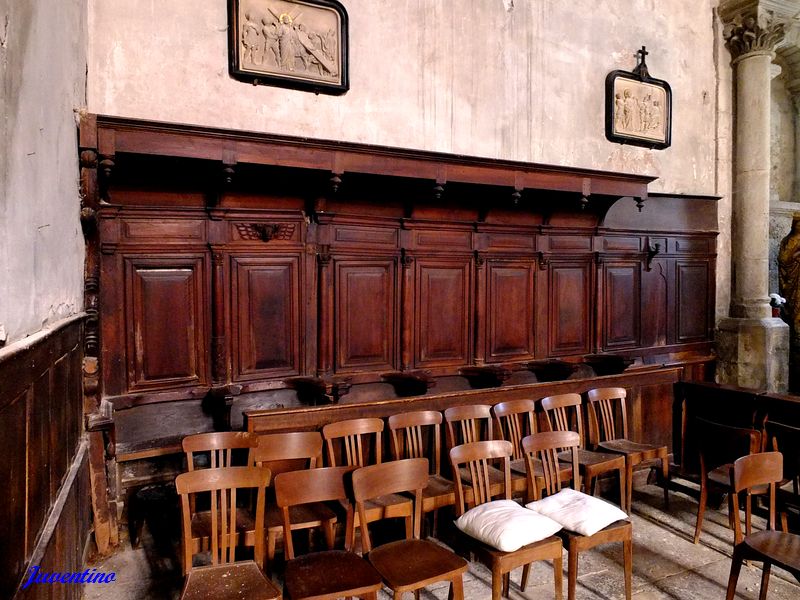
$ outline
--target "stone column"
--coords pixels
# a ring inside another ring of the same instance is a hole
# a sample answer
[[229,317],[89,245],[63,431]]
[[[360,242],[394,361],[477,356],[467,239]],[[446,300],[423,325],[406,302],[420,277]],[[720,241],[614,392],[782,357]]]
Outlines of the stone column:
[[718,363],[719,382],[772,391],[787,391],[788,381],[789,328],[782,320],[772,318],[768,295],[770,136],[770,67],[774,54],[774,47],[783,37],[783,25],[758,14],[758,2],[752,2],[748,12],[730,15],[721,14],[726,23],[725,34],[726,44],[732,55],[736,90],[736,116],[732,239],[733,255],[733,290],[730,317],[721,320],[717,331]]

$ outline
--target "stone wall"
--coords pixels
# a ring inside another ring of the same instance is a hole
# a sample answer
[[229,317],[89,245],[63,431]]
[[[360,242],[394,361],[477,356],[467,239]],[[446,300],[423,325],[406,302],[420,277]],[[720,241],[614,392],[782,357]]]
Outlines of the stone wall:
[[82,310],[84,245],[79,220],[78,163],[75,109],[85,106],[87,28],[85,0],[42,0],[35,2],[0,0],[0,136],[5,148],[0,154],[0,346],[21,338]]
[[[346,0],[350,21],[350,92],[338,97],[239,83],[228,75],[227,21],[226,2],[127,0],[90,1],[89,108],[92,112],[227,128],[315,137],[657,175],[653,191],[698,194],[715,194],[715,145],[716,79],[714,52],[713,0],[612,1],[508,0]],[[635,50],[646,44],[651,74],[670,82],[674,91],[673,147],[662,152],[608,143],[604,135],[604,78],[611,69],[633,69]]]

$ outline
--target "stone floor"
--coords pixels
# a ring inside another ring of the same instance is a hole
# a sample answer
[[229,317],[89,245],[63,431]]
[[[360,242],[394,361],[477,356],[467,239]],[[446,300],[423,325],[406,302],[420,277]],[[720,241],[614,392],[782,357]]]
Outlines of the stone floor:
[[[670,513],[664,511],[662,489],[645,485],[634,492],[634,551],[633,596],[639,600],[708,600],[724,598],[730,566],[733,534],[727,527],[727,516],[722,512],[708,510],[700,543],[694,546],[692,539],[697,505],[695,500],[679,492],[672,493]],[[146,526],[142,545],[134,551],[127,542],[118,553],[91,566],[103,571],[116,572],[116,582],[104,585],[86,585],[85,600],[106,599],[170,599],[180,597],[181,582],[176,554],[178,515],[169,509],[156,512],[158,522]],[[587,551],[580,557],[577,596],[578,600],[610,600],[624,597],[621,544],[613,544]],[[518,586],[521,569],[512,573],[511,600],[554,598],[552,569],[549,563],[536,563],[533,568],[527,590],[523,594]],[[469,599],[491,598],[490,572],[482,566],[472,563],[465,578],[465,596]],[[791,575],[778,569],[772,569],[769,600],[800,600],[800,587]],[[744,565],[739,581],[737,598],[758,598],[761,570],[756,565]],[[446,599],[447,585],[437,585],[423,592],[421,598]],[[763,521],[755,520],[756,527],[763,528]],[[566,598],[566,571],[564,577],[564,598]],[[382,593],[382,600],[391,596]]]

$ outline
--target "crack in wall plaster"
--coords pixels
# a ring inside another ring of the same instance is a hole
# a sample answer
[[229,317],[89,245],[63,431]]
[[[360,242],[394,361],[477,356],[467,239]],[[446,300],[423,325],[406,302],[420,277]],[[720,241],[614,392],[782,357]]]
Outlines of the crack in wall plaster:
[[8,33],[10,22],[10,17],[7,13],[4,19],[4,23],[2,35],[0,35],[0,47],[4,49],[7,47]]

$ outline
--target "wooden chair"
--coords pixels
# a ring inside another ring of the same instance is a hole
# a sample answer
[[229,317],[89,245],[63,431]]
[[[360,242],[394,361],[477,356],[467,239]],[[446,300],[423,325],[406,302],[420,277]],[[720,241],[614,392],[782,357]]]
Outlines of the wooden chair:
[[[753,454],[738,458],[731,469],[731,485],[733,500],[734,524],[736,544],[734,548],[726,596],[726,600],[734,600],[735,593],[742,562],[748,560],[763,562],[763,569],[759,600],[766,600],[771,566],[775,565],[789,572],[800,582],[800,536],[788,533],[775,531],[775,498],[776,486],[783,478],[783,457],[779,451]],[[756,487],[767,485],[769,498],[768,530],[749,533],[749,516],[746,517],[748,530],[747,537],[742,537],[739,513],[739,494],[743,491],[747,491],[747,504],[749,508],[751,490]]]
[[[535,412],[536,404],[533,399],[519,399],[499,403],[492,408],[493,412],[498,424],[498,428],[504,438],[512,443],[512,459],[510,465],[513,479],[515,474],[524,475],[528,472],[521,442],[524,437],[537,432],[537,417]],[[526,486],[529,496],[525,500],[533,500],[534,490],[544,490],[544,483],[542,467],[537,458],[534,462],[536,478],[528,479]],[[570,464],[560,463],[560,475],[563,481],[569,481],[572,477],[572,469]]]
[[468,563],[440,545],[420,538],[423,496],[422,491],[429,479],[427,458],[410,458],[357,469],[352,476],[353,492],[361,523],[367,523],[365,502],[373,498],[401,492],[414,492],[414,502],[413,535],[403,540],[391,542],[373,549],[368,526],[361,527],[362,547],[370,562],[380,573],[385,584],[393,591],[395,599],[399,600],[405,591],[414,591],[416,598],[420,589],[439,581],[450,581],[450,600],[463,600],[463,573],[468,569]]
[[[341,446],[341,458],[346,466],[355,467],[363,467],[372,464],[382,464],[382,435],[384,424],[380,418],[361,418],[331,423],[323,427],[323,436],[326,442],[330,466],[337,466],[337,454],[334,442],[339,442]],[[389,517],[401,517],[406,519],[406,530],[410,535],[412,524],[412,502],[408,497],[397,494],[389,494],[370,501],[366,512],[370,522]],[[374,458],[370,462],[370,453]],[[356,516],[357,525],[360,519]]]
[[[730,426],[696,418],[695,423],[698,433],[701,486],[694,540],[696,545],[699,541],[709,489],[711,488],[720,493],[729,493],[729,508],[732,497],[730,483],[730,470],[734,461],[739,457],[759,452],[761,448],[761,434],[757,430]],[[732,529],[735,529],[733,522],[733,511],[729,509],[729,521]]]
[[455,505],[455,483],[441,476],[441,432],[442,414],[437,411],[415,411],[389,416],[388,423],[391,434],[393,460],[408,458],[427,458],[430,470],[427,482],[422,492],[422,502],[421,509],[423,513],[435,511],[442,507]]
[[[635,442],[628,439],[627,411],[626,406],[626,391],[623,387],[593,389],[588,392],[588,408],[590,431],[590,440],[597,449],[624,455],[626,470],[625,474],[626,486],[625,506],[627,511],[631,511],[633,472],[635,468],[654,467],[654,463],[660,462],[665,507],[669,508],[669,460],[667,447]],[[622,425],[622,436],[618,437],[617,422],[618,414]]]
[[[800,428],[778,422],[768,420],[765,425],[767,438],[767,443],[761,445],[783,453],[784,461],[783,466],[784,480],[775,488],[781,521],[782,530],[788,532],[787,508],[791,507],[795,511],[800,512]],[[785,483],[791,483],[791,489],[784,489]]]
[[[553,560],[553,565],[556,600],[562,600],[562,552],[563,548],[560,538],[553,536],[525,546],[513,552],[501,552],[457,530],[456,544],[464,550],[472,552],[476,559],[492,570],[492,600],[500,600],[501,594],[508,596],[510,573],[513,569],[541,560]],[[505,499],[511,499],[510,459],[513,450],[509,441],[492,441],[472,442],[452,448],[449,453],[454,473],[463,468],[469,470],[472,474],[474,502],[478,505],[491,501],[496,494],[489,475],[491,461],[502,460],[502,472],[505,482],[500,492]],[[456,482],[456,511],[459,516],[465,512],[466,506],[463,484],[459,478]],[[524,569],[521,588],[524,592],[527,582],[528,570]]]
[[[285,589],[292,600],[302,600],[307,599],[324,600],[355,596],[371,600],[377,600],[377,593],[382,585],[381,575],[371,564],[351,551],[354,513],[352,505],[348,502],[344,479],[354,467],[329,467],[282,473],[276,476],[274,484],[275,488],[276,502],[282,513],[284,532],[284,543],[287,560],[284,576]],[[300,505],[325,502],[339,500],[346,508],[346,530],[344,550],[327,550],[296,557],[292,535],[291,509]]]
[[[602,544],[619,542],[623,544],[625,595],[627,600],[631,600],[632,590],[632,523],[627,520],[621,520],[609,525],[591,536],[587,536],[563,529],[556,534],[563,539],[568,552],[568,600],[574,600],[576,595],[578,563],[579,553]],[[574,472],[579,473],[579,459],[580,435],[574,431],[541,432],[524,438],[522,442],[528,464],[532,471],[534,457],[541,461],[545,474],[547,496],[561,491],[561,478],[557,476],[559,465],[559,452],[566,447],[571,455]],[[580,488],[579,476],[574,479],[574,489]]]
[[[257,437],[258,444],[252,453],[255,465],[268,467],[275,476],[284,472],[321,467],[323,439],[319,432],[290,432],[274,434],[262,435]],[[294,507],[291,516],[293,530],[308,529],[322,527],[328,548],[333,548],[337,514],[323,503],[313,503]],[[281,512],[274,503],[268,501],[265,518],[267,533],[267,557],[270,562],[275,558],[277,540],[283,536],[283,520]]]
[[[628,513],[631,507],[626,506],[626,466],[624,456],[616,453],[598,452],[585,449],[586,441],[584,432],[582,412],[582,399],[579,394],[568,393],[543,398],[541,401],[550,431],[577,431],[580,442],[578,450],[578,462],[583,483],[584,492],[591,495],[595,495],[595,485],[597,477],[616,471],[619,484],[620,506]],[[565,452],[559,457],[562,461],[571,459],[571,452]]]
[[[281,592],[263,575],[264,545],[264,524],[265,490],[269,483],[271,474],[269,470],[255,467],[228,467],[206,469],[180,474],[175,481],[176,489],[181,498],[182,512],[182,556],[183,568],[186,579],[181,599],[188,600],[218,598],[264,600],[281,598]],[[190,497],[198,493],[211,493],[211,522],[210,535],[211,565],[198,567],[192,566],[193,548]],[[236,561],[235,553],[237,545],[237,491],[256,489],[256,508],[254,561]]]
[[[186,455],[187,468],[190,473],[197,468],[196,455],[200,454],[209,456],[208,468],[219,468],[235,466],[253,466],[253,452],[257,445],[257,437],[245,432],[213,432],[190,435],[183,438],[182,447]],[[197,497],[193,495],[190,500],[193,548],[196,553],[207,547],[211,529],[211,513],[206,510],[196,511],[195,501]],[[243,538],[243,545],[254,546],[255,519],[252,510],[242,507],[237,513],[237,530]]]
[[[490,405],[467,405],[447,408],[444,412],[447,428],[448,450],[458,445],[481,441],[491,441],[493,437],[493,426]],[[524,496],[527,495],[527,479],[523,472],[512,472],[511,477],[512,493],[520,493]],[[500,494],[505,483],[502,471],[490,466],[489,474],[493,495]],[[466,484],[471,484],[471,475],[466,469],[461,472],[455,471]]]

